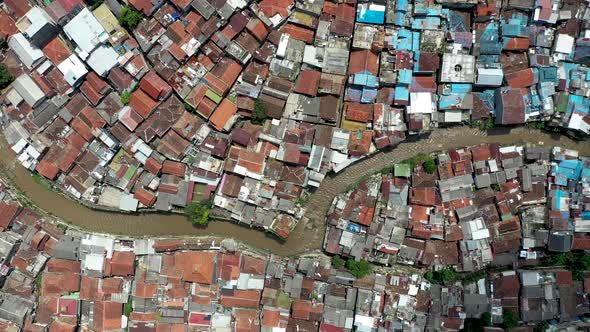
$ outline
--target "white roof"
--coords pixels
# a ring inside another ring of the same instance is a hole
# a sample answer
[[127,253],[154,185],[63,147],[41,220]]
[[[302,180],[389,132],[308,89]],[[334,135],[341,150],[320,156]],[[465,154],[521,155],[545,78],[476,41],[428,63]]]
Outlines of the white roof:
[[110,70],[112,68],[118,65],[119,54],[110,46],[101,46],[95,50],[86,61],[89,66],[100,76],[106,76]]
[[454,123],[461,122],[462,120],[462,111],[460,110],[449,110],[444,112],[444,122],[449,122]]
[[429,114],[434,112],[434,105],[432,95],[432,93],[428,92],[417,92],[410,94],[410,103],[411,107],[408,107],[408,113],[412,114],[425,113]]
[[502,85],[503,77],[503,70],[499,68],[478,68],[477,73],[477,78],[476,85],[498,86]]
[[13,49],[16,54],[24,65],[29,69],[41,59],[45,57],[43,51],[38,48],[30,43],[22,33],[16,33],[10,38],[8,43],[11,49]]
[[80,59],[74,54],[72,54],[65,60],[57,66],[60,71],[64,76],[64,79],[72,86],[76,85],[87,73],[87,69]]
[[76,43],[77,47],[76,51],[84,58],[89,54],[99,45],[108,39],[108,34],[104,28],[91,12],[86,7],[83,10],[65,25],[63,29],[67,36]]
[[558,34],[555,45],[555,52],[563,53],[565,54],[569,54],[573,51],[574,45],[574,38],[566,34]]
[[45,10],[44,10],[39,7],[35,6],[30,9],[25,15],[25,16],[20,19],[19,22],[24,19],[28,19],[28,23],[31,23],[26,28],[25,33],[29,36],[33,36],[43,28],[47,24],[53,24],[53,22]]
[[139,201],[138,200],[134,198],[132,194],[123,194],[121,198],[119,205],[119,209],[126,211],[136,211],[138,206]]
[[32,78],[25,74],[23,74],[17,78],[13,84],[13,87],[23,98],[31,107],[35,107],[39,102],[45,98],[45,94],[33,80]]

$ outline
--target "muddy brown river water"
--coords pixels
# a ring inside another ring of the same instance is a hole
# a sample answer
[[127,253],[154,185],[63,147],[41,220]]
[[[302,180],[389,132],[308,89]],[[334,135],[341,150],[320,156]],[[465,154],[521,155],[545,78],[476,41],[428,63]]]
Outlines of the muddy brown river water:
[[262,232],[225,221],[213,221],[205,228],[195,228],[182,215],[149,213],[139,214],[124,214],[94,210],[86,207],[57,193],[48,190],[34,181],[27,170],[16,163],[14,158],[8,150],[4,138],[0,144],[0,166],[10,178],[12,183],[28,196],[39,208],[55,216],[89,231],[139,237],[186,236],[196,236],[215,235],[228,238],[233,238],[246,244],[281,255],[295,255],[320,249],[324,235],[323,219],[334,197],[341,192],[350,184],[389,165],[409,158],[418,153],[426,153],[468,146],[481,143],[520,144],[530,143],[564,147],[579,150],[582,155],[590,155],[590,142],[580,142],[561,136],[524,128],[504,129],[496,129],[488,132],[466,127],[459,127],[450,129],[437,129],[429,137],[416,141],[403,143],[391,151],[380,152],[353,165],[337,175],[326,177],[319,188],[311,195],[306,203],[306,220],[299,223],[287,241],[282,242],[266,235]]

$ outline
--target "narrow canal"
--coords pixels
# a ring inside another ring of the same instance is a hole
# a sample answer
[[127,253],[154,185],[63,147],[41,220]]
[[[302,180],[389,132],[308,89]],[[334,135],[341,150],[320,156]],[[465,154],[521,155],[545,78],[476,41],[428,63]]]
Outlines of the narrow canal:
[[280,242],[258,230],[250,229],[227,221],[213,221],[205,228],[195,228],[182,215],[148,213],[142,214],[123,214],[93,210],[47,189],[35,182],[27,169],[20,166],[7,148],[4,138],[0,143],[0,166],[11,178],[13,184],[19,188],[40,208],[64,220],[90,231],[130,236],[197,236],[214,235],[235,239],[256,247],[281,255],[295,255],[321,248],[324,234],[323,218],[331,203],[333,198],[350,184],[356,182],[364,176],[375,172],[386,166],[409,158],[418,153],[427,153],[472,145],[480,143],[522,144],[527,143],[541,143],[547,146],[560,146],[578,150],[584,155],[590,155],[590,142],[579,142],[563,136],[549,134],[536,130],[522,128],[493,130],[487,133],[467,127],[460,127],[449,129],[436,129],[430,137],[418,141],[405,143],[390,151],[378,153],[349,167],[344,171],[334,176],[327,176],[319,189],[312,194],[306,204],[308,222],[300,222],[287,241]]

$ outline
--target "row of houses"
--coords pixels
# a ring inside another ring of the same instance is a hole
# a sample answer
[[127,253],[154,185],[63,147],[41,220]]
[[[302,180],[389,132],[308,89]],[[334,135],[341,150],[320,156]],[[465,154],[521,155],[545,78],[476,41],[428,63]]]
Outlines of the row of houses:
[[[459,331],[488,313],[492,324],[502,325],[510,311],[522,327],[510,330],[530,332],[543,321],[561,329],[589,328],[582,317],[590,312],[589,290],[590,278],[582,273],[582,280],[574,279],[571,272],[563,269],[507,270],[480,274],[468,281],[443,284],[430,283],[418,269],[377,269],[362,278],[356,278],[343,267],[334,268],[328,255],[313,255],[287,258],[245,250],[234,240],[211,237],[192,239],[128,239],[86,233],[57,225],[27,208],[20,207],[2,185],[0,192],[0,330],[9,332],[30,331],[155,331],[292,331],[319,332],[382,331]],[[499,327],[489,327],[489,331],[504,331]]]
[[590,161],[572,150],[527,146],[501,146],[497,144],[482,144],[462,149],[449,150],[436,156],[437,165],[429,174],[421,164],[412,169],[408,164],[398,164],[391,170],[373,176],[350,191],[336,197],[326,218],[327,228],[323,249],[330,253],[386,265],[398,263],[438,269],[451,266],[460,271],[477,271],[499,262],[514,263],[519,259],[535,261],[548,253],[563,253],[575,250],[588,250],[589,199]]

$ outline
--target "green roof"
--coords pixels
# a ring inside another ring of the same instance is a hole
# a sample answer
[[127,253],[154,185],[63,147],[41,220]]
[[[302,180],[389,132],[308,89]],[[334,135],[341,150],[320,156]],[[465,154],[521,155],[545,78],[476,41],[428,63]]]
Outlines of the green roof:
[[407,164],[395,164],[394,169],[394,176],[399,177],[410,177],[411,173],[410,166]]
[[205,95],[217,104],[219,104],[221,101],[222,99],[223,98],[211,90],[209,89],[208,89],[205,94]]

